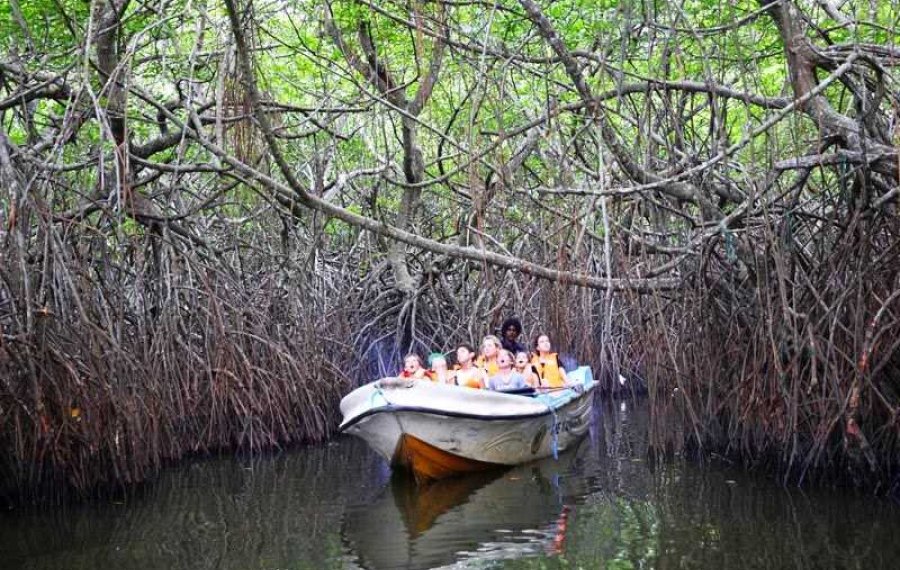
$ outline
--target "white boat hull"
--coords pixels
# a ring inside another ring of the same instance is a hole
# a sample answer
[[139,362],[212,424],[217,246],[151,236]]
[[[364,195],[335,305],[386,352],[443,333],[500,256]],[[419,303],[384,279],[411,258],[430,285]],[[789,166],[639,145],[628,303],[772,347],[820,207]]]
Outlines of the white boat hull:
[[535,397],[516,395],[435,384],[427,381],[409,381],[386,379],[361,387],[342,399],[341,408],[345,418],[341,430],[359,436],[388,461],[395,465],[405,465],[427,478],[439,478],[460,471],[473,471],[499,465],[515,465],[553,455],[568,448],[586,433],[589,427],[594,384],[589,368],[583,367],[569,375],[580,380],[578,388],[552,391]]

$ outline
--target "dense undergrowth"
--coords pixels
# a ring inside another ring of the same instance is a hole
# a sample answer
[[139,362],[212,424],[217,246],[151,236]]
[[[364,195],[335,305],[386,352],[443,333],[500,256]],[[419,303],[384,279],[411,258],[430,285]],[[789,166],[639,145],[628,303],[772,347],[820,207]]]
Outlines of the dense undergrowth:
[[896,493],[900,460],[900,272],[897,2],[747,2],[627,3],[504,1],[491,3],[225,0],[219,3],[41,1],[0,5],[0,69],[0,494],[10,500],[87,494],[151,479],[161,466],[192,454],[237,450],[253,452],[328,438],[339,423],[339,398],[359,383],[395,371],[407,351],[445,351],[493,332],[507,315],[519,315],[527,337],[546,331],[565,355],[592,365],[606,395],[649,394],[656,452],[716,454],[768,469],[787,483],[838,480],[879,492]]

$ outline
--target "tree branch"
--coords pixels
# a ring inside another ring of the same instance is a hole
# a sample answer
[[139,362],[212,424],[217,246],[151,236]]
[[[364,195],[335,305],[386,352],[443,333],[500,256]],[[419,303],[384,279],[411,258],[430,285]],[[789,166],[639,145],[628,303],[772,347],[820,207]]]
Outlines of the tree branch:
[[[476,248],[444,244],[360,215],[325,201],[309,193],[299,182],[282,155],[265,114],[259,111],[259,94],[234,0],[224,0],[234,36],[243,80],[256,118],[274,160],[289,186],[284,185],[271,177],[248,166],[201,137],[197,139],[203,146],[240,171],[249,178],[254,179],[268,189],[288,199],[293,195],[307,207],[339,219],[347,223],[389,238],[430,251],[452,257],[479,261],[562,283],[600,289],[629,290],[643,292],[680,287],[680,280],[672,279],[628,280],[624,279],[600,278],[589,274],[559,271],[520,259]],[[177,117],[167,111],[172,121],[177,121]]]

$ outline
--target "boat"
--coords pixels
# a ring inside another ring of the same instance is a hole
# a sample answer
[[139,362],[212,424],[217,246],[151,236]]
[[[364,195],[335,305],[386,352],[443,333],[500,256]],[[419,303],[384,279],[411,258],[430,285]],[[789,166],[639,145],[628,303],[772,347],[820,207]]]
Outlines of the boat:
[[343,417],[339,431],[361,437],[394,467],[411,470],[419,482],[437,480],[461,474],[520,464],[558,454],[577,442],[589,429],[595,383],[590,367],[583,366],[567,373],[570,382],[564,388],[520,391],[508,393],[433,383],[427,380],[384,378],[359,387],[342,399],[340,406]]

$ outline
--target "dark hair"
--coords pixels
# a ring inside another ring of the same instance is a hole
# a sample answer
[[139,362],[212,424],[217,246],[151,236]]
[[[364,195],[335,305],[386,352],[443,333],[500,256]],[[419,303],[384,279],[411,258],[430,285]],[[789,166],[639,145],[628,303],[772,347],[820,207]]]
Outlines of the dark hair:
[[460,348],[465,348],[470,352],[474,354],[476,351],[472,345],[468,343],[464,342],[458,345],[457,349]]
[[[541,332],[534,337],[533,345],[536,352],[537,348],[537,345],[540,338],[540,337],[545,336],[550,340],[550,336],[547,333]],[[552,343],[551,341],[551,345],[552,347]]]
[[505,335],[506,330],[511,327],[515,328],[518,334],[521,334],[522,330],[522,326],[520,320],[515,317],[510,317],[503,322],[501,326],[501,336]]

